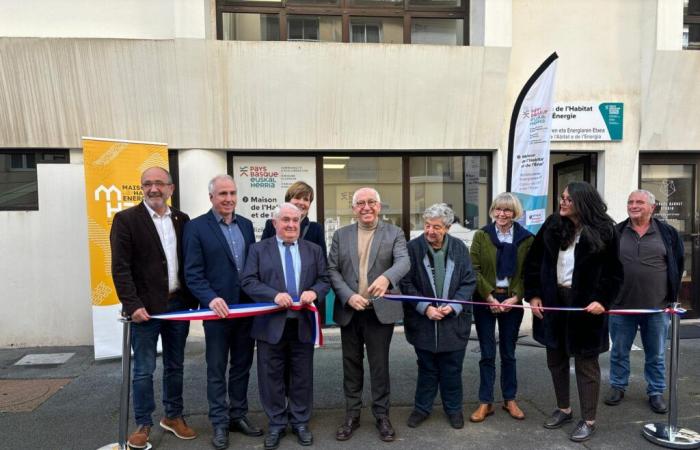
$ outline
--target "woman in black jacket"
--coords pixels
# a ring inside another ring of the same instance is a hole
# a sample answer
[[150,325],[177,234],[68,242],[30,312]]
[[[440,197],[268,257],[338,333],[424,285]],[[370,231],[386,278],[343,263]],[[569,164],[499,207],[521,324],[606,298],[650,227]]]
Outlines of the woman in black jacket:
[[[623,271],[618,255],[618,239],[613,220],[607,214],[607,207],[598,193],[589,183],[571,181],[561,195],[559,211],[548,218],[536,236],[525,264],[525,297],[532,307],[534,339],[546,346],[548,367],[552,376],[558,407],[544,424],[545,428],[558,428],[572,420],[569,395],[570,357],[574,358],[577,384],[582,413],[582,419],[571,433],[570,439],[577,442],[588,440],[595,431],[596,409],[600,386],[599,354],[607,351],[609,347],[607,316],[603,314],[616,297],[623,277]],[[584,311],[543,311],[541,307],[581,307]]]

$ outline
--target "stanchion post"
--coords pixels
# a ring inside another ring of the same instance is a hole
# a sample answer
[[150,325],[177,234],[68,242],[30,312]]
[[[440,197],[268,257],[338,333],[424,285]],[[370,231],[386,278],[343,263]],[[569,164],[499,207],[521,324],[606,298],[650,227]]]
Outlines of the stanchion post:
[[667,448],[686,449],[700,448],[700,434],[688,429],[678,428],[678,367],[679,361],[680,329],[680,312],[682,311],[681,304],[677,302],[673,304],[671,316],[671,340],[669,370],[669,404],[668,423],[648,423],[643,426],[642,431],[642,435],[648,440],[653,443]]
[[122,381],[120,399],[119,426],[119,448],[123,450],[128,450],[127,440],[129,413],[130,382],[131,374],[131,320],[128,316],[120,319],[123,324],[122,370]]

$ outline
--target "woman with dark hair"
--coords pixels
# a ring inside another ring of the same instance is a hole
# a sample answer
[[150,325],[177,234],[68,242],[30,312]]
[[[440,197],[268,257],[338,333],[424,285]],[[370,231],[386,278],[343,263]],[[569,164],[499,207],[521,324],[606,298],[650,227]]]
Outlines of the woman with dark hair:
[[[600,382],[599,354],[608,351],[609,345],[607,317],[604,313],[616,297],[623,277],[623,270],[618,255],[618,241],[614,221],[607,215],[607,207],[598,192],[587,182],[570,182],[562,193],[559,204],[559,211],[548,218],[536,236],[525,264],[525,298],[532,306],[534,339],[546,346],[547,362],[552,378],[558,407],[544,424],[544,428],[555,429],[572,420],[569,393],[570,357],[574,358],[577,385],[582,418],[569,436],[572,441],[579,442],[588,440],[596,430],[595,421]],[[580,307],[585,311],[543,311],[543,307]]]
[[530,232],[516,222],[523,214],[523,209],[517,197],[508,191],[495,197],[488,212],[493,221],[475,233],[470,250],[473,265],[477,273],[477,287],[475,298],[485,303],[485,306],[475,306],[473,314],[481,351],[480,370],[479,405],[469,418],[473,422],[481,422],[494,412],[494,387],[496,375],[496,325],[499,331],[498,349],[500,354],[500,384],[503,401],[503,407],[514,419],[523,420],[526,416],[516,403],[517,381],[515,352],[519,329],[524,315],[523,309],[511,305],[520,305],[524,295],[523,278],[523,270],[524,262],[534,238]]
[[[289,186],[286,192],[284,201],[295,205],[302,213],[302,220],[300,226],[300,238],[317,244],[322,248],[324,257],[328,256],[325,239],[325,234],[322,225],[316,222],[311,222],[308,216],[309,209],[314,199],[314,192],[312,187],[303,181],[298,181]],[[271,219],[267,219],[261,238],[262,239],[274,236],[276,233]]]

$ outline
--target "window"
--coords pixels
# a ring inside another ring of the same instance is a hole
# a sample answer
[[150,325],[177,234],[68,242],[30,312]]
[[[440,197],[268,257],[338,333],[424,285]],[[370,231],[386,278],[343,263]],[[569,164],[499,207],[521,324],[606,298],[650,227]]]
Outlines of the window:
[[38,195],[37,164],[56,163],[68,163],[68,151],[62,150],[52,150],[48,151],[20,149],[3,149],[0,153],[0,210],[38,210]]
[[413,43],[443,45],[468,45],[468,20],[469,2],[465,0],[275,0],[217,0],[217,38],[225,40],[263,41],[353,42],[358,43]]
[[700,50],[700,0],[684,0],[684,20],[683,43],[683,49]]

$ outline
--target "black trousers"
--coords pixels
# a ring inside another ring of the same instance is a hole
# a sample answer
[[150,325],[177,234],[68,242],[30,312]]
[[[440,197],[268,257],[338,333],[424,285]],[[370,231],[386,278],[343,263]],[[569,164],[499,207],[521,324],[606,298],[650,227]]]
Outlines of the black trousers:
[[[596,417],[596,412],[600,387],[601,376],[598,355],[590,357],[574,356],[576,379],[581,409],[582,419],[589,421],[594,421]],[[547,348],[547,362],[553,381],[558,408],[565,409],[570,407],[570,396],[569,392],[570,376],[570,355],[564,350]]]
[[311,416],[313,397],[313,366],[314,344],[298,342],[298,319],[287,319],[282,337],[279,343],[273,344],[257,340],[257,361],[259,390],[261,403],[269,421],[269,431],[277,431],[284,430],[289,422],[293,428],[308,424]]
[[363,360],[365,346],[369,365],[372,400],[372,413],[376,418],[388,416],[390,399],[389,350],[395,324],[381,324],[377,318],[373,309],[361,311],[355,311],[349,324],[341,328],[342,351],[343,361],[343,385],[346,402],[346,416],[351,417],[359,417],[362,405],[362,397],[364,374]]

